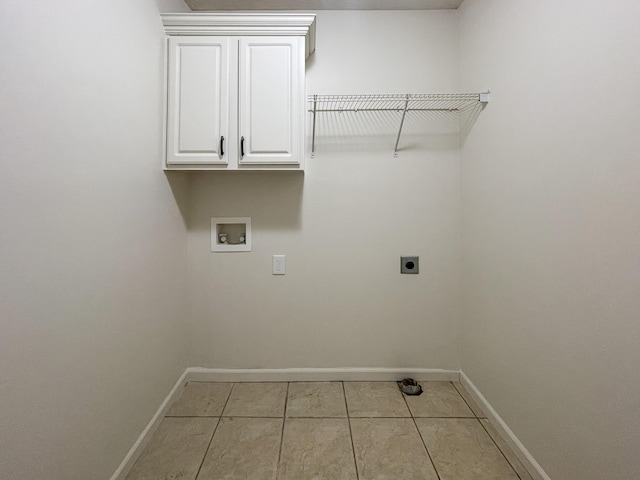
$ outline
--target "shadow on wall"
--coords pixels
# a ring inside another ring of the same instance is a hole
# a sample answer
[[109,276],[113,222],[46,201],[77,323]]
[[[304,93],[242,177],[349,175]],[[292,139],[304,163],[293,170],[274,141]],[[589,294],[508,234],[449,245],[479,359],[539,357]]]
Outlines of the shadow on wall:
[[[427,152],[436,152],[457,150],[459,146],[458,134],[460,125],[464,124],[461,116],[465,115],[465,122],[469,120],[467,112],[443,111],[412,111],[407,113],[403,121],[402,111],[345,111],[343,112],[323,112],[317,114],[315,134],[315,152],[319,154],[357,152],[373,152],[388,151],[392,155],[394,146],[398,141],[398,152],[420,151]],[[401,130],[401,134],[398,140],[398,134]]]
[[210,217],[251,217],[253,226],[265,230],[277,230],[292,231],[301,229],[301,215],[304,178],[303,171],[236,171],[232,172],[190,172],[190,207],[187,225],[189,230],[209,229]]
[[487,103],[480,103],[460,113],[459,125],[460,145],[464,144],[472,128],[480,114],[486,107]]
[[172,192],[175,202],[179,209],[185,228],[188,224],[189,208],[189,183],[190,185],[189,173],[176,171],[164,171],[165,175]]

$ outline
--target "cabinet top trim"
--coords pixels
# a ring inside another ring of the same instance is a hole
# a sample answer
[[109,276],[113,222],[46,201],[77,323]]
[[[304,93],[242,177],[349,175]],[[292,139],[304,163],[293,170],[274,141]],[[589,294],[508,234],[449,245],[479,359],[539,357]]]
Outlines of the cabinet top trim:
[[161,14],[166,35],[238,35],[247,36],[256,35],[305,36],[305,55],[306,59],[315,49],[315,14],[299,14],[295,13],[285,14],[257,13],[184,13],[180,14]]

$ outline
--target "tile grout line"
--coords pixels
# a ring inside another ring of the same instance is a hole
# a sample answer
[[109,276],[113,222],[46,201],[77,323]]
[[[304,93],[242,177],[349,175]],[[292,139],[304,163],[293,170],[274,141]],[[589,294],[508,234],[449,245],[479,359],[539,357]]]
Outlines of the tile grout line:
[[[271,415],[239,415],[236,414],[232,415],[224,415],[220,416],[214,415],[177,415],[165,416],[165,418],[265,418],[278,419],[282,418],[282,415],[275,416]],[[347,418],[345,417],[289,417],[292,418]]]
[[356,474],[356,479],[359,480],[359,471],[357,462],[356,458],[355,449],[351,424],[351,418],[349,414],[348,404],[347,401],[345,385],[343,384],[346,382],[341,382],[343,391],[344,398],[347,417],[349,427],[350,437],[352,448],[353,457]]
[[420,439],[424,447],[438,480],[442,480],[437,469],[434,461],[431,454],[428,449],[420,431],[417,425],[417,423],[412,411],[411,410],[407,401],[406,397],[402,391],[400,393],[411,416],[411,419],[413,422]]
[[218,415],[165,415],[165,418],[222,418],[222,416]]
[[[222,416],[219,416],[217,422],[204,454],[195,477],[193,477],[197,480],[203,465],[211,446],[213,439],[222,420]],[[235,382],[229,391],[229,393],[225,402],[222,410],[220,415],[222,415],[231,395],[231,393],[235,385]]]
[[456,386],[454,382],[452,381],[450,382],[454,389],[462,399],[472,413],[474,418],[478,419],[481,417],[478,417],[475,411],[471,406],[464,396]]
[[[468,419],[472,420],[477,419],[481,420],[485,418],[477,418],[473,416],[432,416],[418,415],[414,416],[410,415],[406,416],[372,415],[366,416],[360,416],[354,415],[349,418],[358,419],[374,419],[376,418],[393,419],[429,418],[438,419]],[[345,417],[337,417],[289,417],[292,418],[347,418]]]
[[418,418],[418,419],[422,418],[431,419],[461,419],[474,420],[479,419],[473,416],[416,416],[412,418]]
[[500,447],[497,443],[479,418],[477,419],[483,429],[487,434],[498,450],[502,455],[508,464],[512,469],[516,475],[516,477],[522,480],[522,478],[507,457]]
[[285,418],[290,420],[297,419],[307,419],[311,420],[316,419],[320,420],[323,419],[345,419],[348,417],[328,416],[290,416]]
[[290,382],[287,382],[284,410],[282,418],[281,440],[279,449],[278,458],[276,466],[276,472],[275,478],[277,480],[279,472],[283,446],[284,436],[284,432],[288,402],[288,397]]
[[227,416],[223,416],[220,418],[263,418],[280,419],[284,417],[281,415],[276,416],[270,415],[229,415]]
[[458,388],[456,386],[454,381],[450,382],[459,395],[467,405],[474,415],[475,418],[489,437],[493,443],[500,452],[514,472],[519,479],[522,480],[522,479],[514,467],[500,447],[497,443],[484,425],[481,419],[489,420],[485,417],[478,417],[475,411],[467,401]]

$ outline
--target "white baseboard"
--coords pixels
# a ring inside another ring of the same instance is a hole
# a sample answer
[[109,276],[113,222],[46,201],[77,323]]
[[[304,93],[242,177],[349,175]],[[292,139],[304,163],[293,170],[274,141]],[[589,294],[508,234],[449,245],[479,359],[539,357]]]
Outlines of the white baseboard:
[[492,424],[526,469],[534,480],[551,480],[550,478],[539,464],[495,410],[487,400],[462,370],[459,372],[460,378],[460,382],[487,416],[488,421]]
[[274,382],[319,381],[397,381],[408,377],[423,381],[459,381],[459,370],[450,370],[415,368],[298,368],[276,369],[215,369],[195,367],[190,367],[186,371],[188,381],[243,382]]
[[167,411],[173,403],[181,394],[187,381],[187,369],[180,377],[172,389],[166,397],[148,424],[142,432],[125,457],[116,471],[115,471],[110,480],[124,480],[127,475],[142,452],[153,434],[159,425]]

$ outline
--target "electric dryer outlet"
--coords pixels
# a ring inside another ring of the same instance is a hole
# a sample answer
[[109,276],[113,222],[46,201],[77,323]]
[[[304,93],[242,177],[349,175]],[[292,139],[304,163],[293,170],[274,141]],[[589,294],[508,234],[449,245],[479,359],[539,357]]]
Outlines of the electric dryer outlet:
[[401,274],[419,274],[419,256],[401,256]]

